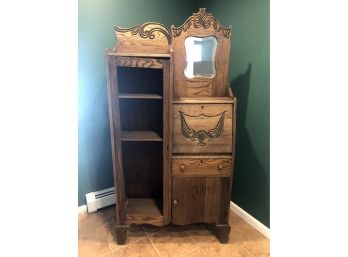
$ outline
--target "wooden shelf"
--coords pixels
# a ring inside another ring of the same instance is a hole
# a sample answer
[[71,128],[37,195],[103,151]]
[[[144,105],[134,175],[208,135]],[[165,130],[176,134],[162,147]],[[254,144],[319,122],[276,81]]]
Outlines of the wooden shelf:
[[163,141],[163,140],[156,132],[152,131],[122,131],[121,134],[121,140],[124,141]]
[[164,98],[160,95],[156,94],[119,94],[118,97],[122,99],[162,99]]
[[212,103],[232,103],[235,101],[231,98],[227,97],[178,97],[173,99],[172,103]]
[[163,226],[163,216],[160,210],[161,206],[161,201],[156,201],[156,199],[150,198],[128,198],[126,204],[126,224],[150,224],[158,226]]
[[170,53],[123,53],[110,51],[107,53],[109,56],[113,56],[130,57],[147,57],[164,58],[170,58]]

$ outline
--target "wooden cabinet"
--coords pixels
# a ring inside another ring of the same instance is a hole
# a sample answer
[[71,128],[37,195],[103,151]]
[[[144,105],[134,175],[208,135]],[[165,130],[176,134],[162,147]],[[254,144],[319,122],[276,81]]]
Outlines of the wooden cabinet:
[[227,242],[230,229],[228,222],[235,151],[236,107],[236,100],[228,86],[228,72],[231,30],[222,26],[214,16],[201,9],[190,17],[179,27],[172,26],[170,31],[159,23],[145,23],[128,29],[115,27],[117,43],[114,49],[106,49],[105,53],[113,169],[116,194],[116,232],[118,244],[124,244],[128,227],[133,224],[151,224],[157,226],[164,226],[170,223],[182,225],[198,222],[204,222],[213,226],[221,242]]

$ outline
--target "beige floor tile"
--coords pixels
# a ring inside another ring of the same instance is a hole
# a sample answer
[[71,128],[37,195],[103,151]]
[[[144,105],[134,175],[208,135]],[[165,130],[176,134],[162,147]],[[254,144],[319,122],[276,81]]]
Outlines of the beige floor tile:
[[203,252],[204,252],[207,257],[253,257],[253,256],[246,248],[241,245],[226,244],[222,244],[217,242],[212,242],[214,243],[208,243],[204,246],[201,247],[202,251]]
[[247,249],[254,257],[259,257],[265,254],[270,254],[270,243],[269,239],[268,239],[255,229],[249,225],[249,224],[242,220],[236,225],[232,227],[230,235],[230,243],[237,245],[237,244],[241,245]]
[[206,254],[206,253],[202,248],[198,247],[198,248],[189,253],[184,255],[183,257],[209,257]]
[[128,245],[143,239],[147,238],[147,237],[143,228],[141,225],[132,225],[127,231],[126,241],[124,245],[118,245],[116,242],[115,228],[116,224],[116,220],[115,216],[116,214],[115,209],[115,205],[114,205],[102,209],[98,211],[100,218],[101,221],[105,228],[110,248],[113,251],[124,247]]
[[[116,223],[115,216],[115,206],[111,206],[103,209],[97,213],[89,214],[81,214],[78,216],[79,230],[79,257],[120,257],[125,256],[133,257],[142,256],[150,257],[154,256],[167,257],[175,256],[192,257],[270,257],[270,245],[269,240],[234,213],[230,211],[230,223],[231,227],[229,244],[221,244],[213,233],[203,224],[196,224],[184,226],[169,225],[164,227],[159,227],[148,225],[135,225],[131,226],[127,233],[126,245],[117,245],[114,236],[114,227]],[[145,235],[148,234],[149,238]]]
[[118,249],[115,252],[114,250],[110,256],[111,257],[159,257],[159,256],[156,251],[152,244],[148,238],[144,238],[146,239],[141,240],[122,248]]
[[78,253],[79,257],[97,257],[111,253],[105,229],[104,228],[101,223],[97,213],[90,214],[85,214],[79,215],[78,243]]
[[237,227],[242,225],[246,223],[247,224],[245,221],[236,214],[234,212],[230,211],[229,220],[230,225],[233,226],[237,226]]
[[266,255],[269,254],[270,254],[270,243],[268,239],[264,238],[259,238],[261,239],[257,239],[250,241],[248,241],[243,244],[247,250],[248,248],[249,252],[251,252],[254,257],[268,256]]
[[158,252],[161,257],[180,257],[191,252],[197,248],[196,244],[193,240],[190,234],[181,227],[179,226],[169,226],[164,230],[157,233],[151,236],[150,235],[150,239],[153,243]]
[[103,208],[97,211],[99,215],[102,223],[103,224],[110,222],[116,221],[116,212],[115,205],[111,205],[113,206],[110,206]]

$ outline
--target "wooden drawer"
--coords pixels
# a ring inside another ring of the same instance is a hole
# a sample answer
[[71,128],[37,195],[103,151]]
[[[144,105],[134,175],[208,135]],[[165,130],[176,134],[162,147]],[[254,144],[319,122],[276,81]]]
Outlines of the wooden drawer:
[[198,176],[202,176],[206,177],[211,176],[218,176],[222,177],[231,176],[232,168],[232,158],[230,157],[223,158],[207,157],[181,157],[177,158],[172,158],[172,174],[175,176],[187,176],[191,177]]
[[222,104],[201,103],[197,104],[173,104],[173,153],[232,153],[232,133],[233,123],[232,104]]

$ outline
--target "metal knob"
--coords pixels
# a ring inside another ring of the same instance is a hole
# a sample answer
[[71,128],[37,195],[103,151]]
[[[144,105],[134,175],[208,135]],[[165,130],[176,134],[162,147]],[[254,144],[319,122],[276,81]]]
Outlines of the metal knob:
[[183,164],[180,165],[180,170],[183,171],[185,170],[185,165]]
[[173,205],[177,205],[178,203],[178,201],[177,200],[173,200]]
[[223,169],[223,165],[221,164],[219,164],[218,167],[219,170],[222,170]]

